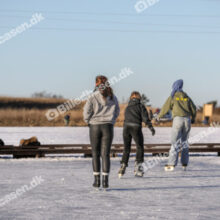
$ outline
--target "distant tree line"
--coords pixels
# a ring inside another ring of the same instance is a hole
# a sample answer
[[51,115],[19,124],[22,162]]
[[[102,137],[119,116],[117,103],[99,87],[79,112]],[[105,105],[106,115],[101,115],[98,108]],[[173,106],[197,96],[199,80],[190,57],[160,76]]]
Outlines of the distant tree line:
[[31,97],[34,98],[49,98],[58,99],[62,99],[65,98],[61,95],[60,95],[49,93],[45,91],[40,91],[42,92],[37,92],[33,93]]

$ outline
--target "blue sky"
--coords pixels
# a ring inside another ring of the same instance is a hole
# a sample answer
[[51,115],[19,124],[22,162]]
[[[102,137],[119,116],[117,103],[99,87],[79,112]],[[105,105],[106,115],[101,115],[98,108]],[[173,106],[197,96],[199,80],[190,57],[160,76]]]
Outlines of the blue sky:
[[134,0],[127,1],[123,0],[85,0],[81,1],[69,0],[40,0],[36,1],[30,0],[0,0],[0,36],[23,23],[28,21],[35,12],[42,13],[45,20],[10,40],[0,45],[0,57],[1,63],[0,68],[1,82],[0,95],[28,97],[35,92],[44,91],[62,95],[68,98],[78,97],[84,90],[93,88],[96,74],[104,74],[109,77],[117,76],[122,68],[127,67],[134,71],[133,75],[114,86],[115,93],[120,99],[129,97],[131,90],[138,90],[148,96],[154,106],[161,106],[171,92],[171,85],[176,79],[183,78],[185,82],[185,90],[194,100],[199,105],[211,100],[220,100],[220,66],[219,62],[220,52],[220,0],[161,0],[155,5],[139,14],[135,11],[134,6],[138,1]]

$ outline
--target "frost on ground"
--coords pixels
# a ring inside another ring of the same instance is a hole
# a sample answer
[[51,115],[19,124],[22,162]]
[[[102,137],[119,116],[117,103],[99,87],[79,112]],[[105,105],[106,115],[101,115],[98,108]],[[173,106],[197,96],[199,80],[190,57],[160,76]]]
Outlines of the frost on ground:
[[[134,159],[131,160],[126,174],[123,179],[118,179],[117,175],[120,159],[118,158],[112,160],[112,170],[110,178],[110,188],[107,192],[101,191],[96,191],[91,187],[93,180],[91,165],[91,159],[61,158],[52,159],[48,158],[42,159],[0,160],[1,173],[0,180],[0,199],[26,184],[30,183],[34,176],[40,176],[44,179],[43,183],[2,207],[0,207],[0,219],[31,219],[35,220],[48,219],[60,220],[79,219],[168,219],[181,219],[186,220],[197,219],[201,220],[214,219],[219,219],[220,213],[220,158],[215,156],[191,157],[191,162],[187,172],[182,171],[179,165],[173,173],[164,173],[163,168],[165,161],[147,172],[144,178],[135,178],[133,174]],[[153,158],[145,157],[146,161]]]

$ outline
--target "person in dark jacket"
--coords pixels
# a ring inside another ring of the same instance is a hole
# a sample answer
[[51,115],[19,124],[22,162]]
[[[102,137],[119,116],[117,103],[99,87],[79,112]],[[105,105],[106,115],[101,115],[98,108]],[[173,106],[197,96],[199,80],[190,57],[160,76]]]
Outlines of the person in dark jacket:
[[142,130],[142,122],[144,122],[148,127],[152,133],[152,135],[155,135],[155,130],[153,127],[147,111],[145,107],[141,102],[141,96],[139,92],[135,91],[131,94],[129,103],[125,111],[125,116],[123,132],[124,147],[123,156],[121,162],[121,167],[118,174],[120,179],[125,173],[126,168],[128,165],[129,158],[130,154],[132,138],[133,138],[136,144],[137,150],[136,154],[135,171],[135,175],[138,176],[143,176],[144,173],[142,164],[144,161],[144,140]]
[[109,179],[108,179],[110,171],[110,152],[113,139],[113,128],[117,118],[120,112],[119,105],[116,97],[113,93],[113,91],[108,82],[107,77],[101,75],[96,77],[96,87],[94,92],[88,99],[85,105],[84,110],[84,118],[85,122],[89,125],[90,131],[90,140],[92,148],[93,166],[94,182],[93,187],[99,188],[101,183],[100,179],[101,177],[101,157],[102,159],[102,188],[109,188]]

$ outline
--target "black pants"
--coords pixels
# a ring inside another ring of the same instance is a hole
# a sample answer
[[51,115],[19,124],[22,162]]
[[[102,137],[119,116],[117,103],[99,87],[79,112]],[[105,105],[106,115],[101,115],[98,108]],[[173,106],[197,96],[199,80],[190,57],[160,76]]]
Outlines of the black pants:
[[130,155],[132,138],[133,138],[136,144],[136,162],[141,163],[145,162],[144,161],[144,140],[141,126],[136,126],[124,125],[123,132],[124,148],[123,155],[121,163],[128,165],[129,157]]
[[101,125],[90,125],[90,139],[92,148],[93,164],[93,170],[95,173],[99,173],[101,169],[101,166],[100,157],[102,157],[102,170],[105,174],[110,172],[110,153],[113,137],[113,125],[111,124],[103,124]]

